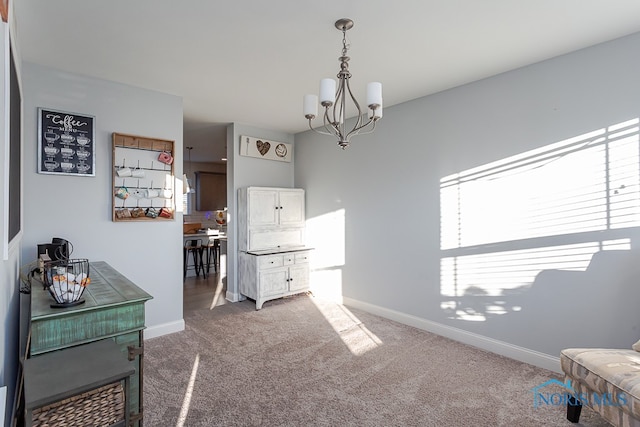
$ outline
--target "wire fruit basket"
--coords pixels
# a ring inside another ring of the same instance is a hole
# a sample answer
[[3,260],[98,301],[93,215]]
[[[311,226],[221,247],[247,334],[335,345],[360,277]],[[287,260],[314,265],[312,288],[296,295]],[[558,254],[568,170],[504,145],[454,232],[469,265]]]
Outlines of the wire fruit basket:
[[54,308],[61,308],[79,305],[85,302],[82,296],[86,287],[90,282],[89,271],[89,263],[88,259],[66,259],[62,260],[48,262],[44,264],[44,284],[56,302],[50,306]]

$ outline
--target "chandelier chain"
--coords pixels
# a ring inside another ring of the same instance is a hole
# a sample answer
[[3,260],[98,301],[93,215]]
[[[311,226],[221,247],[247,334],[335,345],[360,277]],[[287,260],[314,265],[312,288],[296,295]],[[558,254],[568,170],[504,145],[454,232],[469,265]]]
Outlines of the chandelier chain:
[[347,44],[346,35],[346,28],[343,27],[342,31],[343,33],[343,37],[342,44],[343,42],[342,56],[346,58],[348,50],[350,47],[351,46]]

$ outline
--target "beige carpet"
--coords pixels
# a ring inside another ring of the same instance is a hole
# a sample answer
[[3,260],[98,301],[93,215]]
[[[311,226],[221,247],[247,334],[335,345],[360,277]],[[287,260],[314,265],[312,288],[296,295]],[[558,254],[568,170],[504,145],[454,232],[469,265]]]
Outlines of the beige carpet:
[[[260,311],[249,301],[194,311],[186,316],[186,331],[148,340],[145,345],[144,398],[144,426],[475,426],[608,426],[598,415],[584,407],[580,425],[566,421],[564,406],[542,405],[535,409],[533,388],[550,379],[560,377],[552,372],[499,356],[360,311],[305,295],[267,302]],[[544,392],[563,392],[550,386]]]

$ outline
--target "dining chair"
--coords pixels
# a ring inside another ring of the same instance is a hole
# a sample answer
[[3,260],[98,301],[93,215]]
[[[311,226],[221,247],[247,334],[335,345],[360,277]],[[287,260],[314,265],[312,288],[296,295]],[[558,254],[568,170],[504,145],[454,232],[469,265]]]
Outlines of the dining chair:
[[207,272],[204,265],[204,257],[203,253],[205,248],[202,243],[202,239],[190,239],[185,241],[183,251],[183,268],[184,266],[183,278],[186,278],[189,267],[189,255],[191,254],[193,261],[193,267],[197,276],[199,276],[201,270],[205,279]]
[[220,262],[220,242],[219,238],[214,237],[210,237],[205,249],[207,253],[206,258],[206,271],[208,275],[210,267],[213,260],[214,272],[218,272],[218,266]]

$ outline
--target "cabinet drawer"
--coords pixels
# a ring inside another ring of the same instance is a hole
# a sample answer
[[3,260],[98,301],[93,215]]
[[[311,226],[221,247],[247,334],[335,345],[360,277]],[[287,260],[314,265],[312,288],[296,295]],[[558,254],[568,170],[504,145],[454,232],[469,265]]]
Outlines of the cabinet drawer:
[[300,253],[296,253],[295,256],[295,264],[308,263],[309,261],[309,256],[310,256],[309,252],[302,252]]
[[295,262],[295,257],[293,253],[286,253],[284,254],[283,255],[283,265],[287,266],[288,265],[293,265]]
[[283,256],[281,255],[274,255],[272,256],[261,256],[258,258],[259,268],[260,270],[265,269],[271,268],[282,267],[284,263]]
[[115,336],[130,332],[143,330],[145,320],[144,301],[141,302],[100,307],[92,310],[68,310],[57,316],[53,316],[37,318],[32,318],[31,325],[31,341],[30,353],[35,355],[72,346]]

